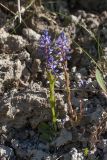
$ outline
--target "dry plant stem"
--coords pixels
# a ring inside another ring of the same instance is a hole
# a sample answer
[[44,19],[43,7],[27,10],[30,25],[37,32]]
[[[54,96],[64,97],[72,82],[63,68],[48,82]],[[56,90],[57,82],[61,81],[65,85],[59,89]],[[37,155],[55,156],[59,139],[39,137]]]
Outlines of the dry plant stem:
[[82,89],[80,93],[79,99],[80,105],[80,116],[82,119],[82,117],[84,113],[83,101],[84,89]]
[[21,11],[20,4],[20,0],[18,0],[18,10],[19,20],[21,24]]
[[81,97],[80,100],[80,116],[82,117],[84,111],[83,106],[83,101]]
[[65,77],[65,81],[66,89],[67,96],[68,110],[68,114],[70,117],[71,118],[75,117],[74,116],[74,112],[71,102],[71,95],[70,86],[69,75],[66,68],[67,64],[67,61],[63,62],[66,64],[63,64],[63,68]]

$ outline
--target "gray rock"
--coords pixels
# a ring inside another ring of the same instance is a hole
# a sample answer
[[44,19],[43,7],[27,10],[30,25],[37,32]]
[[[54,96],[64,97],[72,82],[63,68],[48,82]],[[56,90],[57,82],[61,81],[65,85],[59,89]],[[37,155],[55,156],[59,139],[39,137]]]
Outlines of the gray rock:
[[6,42],[8,46],[9,50],[13,51],[14,52],[19,51],[25,47],[27,43],[26,40],[24,40],[21,36],[15,35],[9,35],[7,38],[7,42]]
[[22,74],[22,70],[23,68],[21,63],[20,60],[17,59],[16,61],[10,60],[12,59],[7,56],[5,60],[5,57],[3,60],[1,57],[0,62],[0,90],[4,89],[7,85],[7,88],[9,88],[9,84],[11,88],[12,84],[12,83],[9,82],[14,79],[17,80],[19,80],[20,79]]
[[[67,1],[61,0],[55,0],[55,2],[54,3],[50,3],[49,5],[49,9],[53,10],[51,11],[56,11],[57,10],[59,12],[63,13],[63,10],[64,12],[67,7]],[[47,6],[47,3],[45,1],[44,6],[48,7]]]
[[86,19],[86,23],[87,23],[89,28],[92,29],[97,29],[98,28],[100,23],[99,22],[95,16],[94,17],[90,17]]
[[22,72],[22,68],[23,70],[21,63],[22,62],[18,59],[17,59],[14,61],[13,68],[14,77],[12,77],[16,80],[19,80],[21,78]]
[[107,139],[102,139],[97,145],[98,148],[102,149],[105,154],[107,154]]
[[0,158],[5,158],[11,160],[12,160],[12,158],[14,155],[13,149],[3,145],[0,145]]
[[[14,74],[13,76],[13,61],[12,61],[8,58],[6,59],[0,59],[0,79],[4,80],[13,78]],[[2,82],[3,84],[3,81]]]
[[19,141],[15,139],[12,139],[11,142],[13,148],[16,149],[19,147]]
[[47,142],[47,145],[42,143],[39,143],[38,148],[39,150],[43,150],[47,152],[49,151],[49,146]]
[[23,159],[23,156],[25,160],[30,159],[31,156],[32,158],[32,154],[33,156],[36,152],[35,153],[37,146],[38,148],[37,139],[38,141],[38,137],[36,137],[37,135],[35,137],[31,137],[30,140],[27,135],[27,137],[23,135],[27,133],[25,131],[24,129],[21,133],[21,131],[19,128],[19,133],[17,134],[16,132],[14,135],[15,139],[12,139],[11,142],[12,146],[15,150],[15,152],[16,154],[19,159]]
[[107,4],[107,0],[101,0],[103,1],[99,0],[86,0],[88,1],[84,0],[71,0],[71,8],[77,6],[75,5],[79,5],[79,7],[80,7],[87,10],[91,10],[100,11],[98,10],[102,11],[100,10],[106,10]]
[[103,139],[102,141],[103,147],[103,151],[106,155],[107,153],[107,139]]
[[7,40],[8,35],[9,37],[9,33],[8,33],[3,29],[5,28],[1,28],[0,31],[0,43],[4,44]]
[[77,17],[73,15],[71,15],[71,19],[73,23],[78,24],[79,20],[78,17]]
[[27,122],[27,118],[29,118],[29,121],[32,127],[35,128],[41,120],[42,121],[48,119],[50,119],[50,109],[46,99],[47,97],[47,91],[42,88],[42,90],[34,91],[29,89],[21,92],[16,92],[18,91],[14,90],[10,93],[5,95],[2,99],[0,103],[0,106],[2,106],[0,109],[0,117],[1,115],[0,121],[1,125],[5,124],[11,127],[13,126],[16,128],[20,128],[24,126]]
[[79,73],[83,76],[87,76],[88,75],[87,70],[86,68],[81,68],[79,71]]
[[58,80],[57,80],[55,85],[57,86],[55,87],[62,88],[63,88],[65,83],[64,79],[64,75],[62,74],[58,76]]
[[85,160],[84,155],[83,157],[83,153],[79,153],[77,149],[76,148],[72,148],[70,152],[67,153],[60,156],[60,158],[57,159],[60,159],[61,158],[61,160]]
[[95,147],[91,150],[89,150],[88,157],[89,159],[96,160],[96,155],[95,154],[97,150],[97,148]]
[[27,44],[26,40],[24,40],[21,36],[17,35],[11,35],[8,33],[2,28],[0,30],[0,43],[2,46],[2,50],[6,52],[7,53],[9,53],[19,51],[23,49],[26,45]]
[[34,59],[31,69],[32,73],[32,78],[36,78],[37,77],[37,73],[42,71],[41,68],[41,60],[39,59]]
[[81,80],[82,75],[81,77],[81,75],[82,74],[77,72],[75,75],[75,77],[76,81]]
[[92,121],[97,123],[97,121],[98,123],[101,117],[104,113],[105,112],[103,108],[101,107],[103,106],[98,105],[95,111],[96,112],[93,112],[90,116],[90,123]]
[[55,147],[59,147],[58,148],[62,146],[67,144],[72,141],[72,133],[68,131],[64,128],[61,130],[61,132],[58,138],[53,142],[51,143],[57,146]]
[[27,84],[30,85],[27,83],[30,78],[30,73],[27,68],[24,68],[24,70],[22,72],[23,81]]
[[104,37],[106,41],[107,39],[107,24],[104,26],[103,27],[101,31],[101,33]]
[[103,160],[107,160],[107,153],[105,154],[104,155],[104,156]]
[[76,73],[77,69],[77,67],[75,66],[73,67],[72,67],[71,71],[72,73]]
[[43,160],[41,159],[47,160],[51,160],[51,157],[49,156],[50,155],[40,150],[34,150],[33,152],[32,150],[32,155],[31,160]]
[[79,99],[75,97],[72,97],[72,102],[73,106],[75,106],[78,110],[80,106],[80,104]]
[[71,160],[71,156],[68,152],[67,154],[64,154],[63,157],[64,160]]
[[107,60],[107,47],[105,47],[104,50],[104,56],[103,56],[106,62]]
[[27,40],[32,41],[38,41],[40,37],[40,35],[33,30],[29,28],[24,28],[22,32],[23,34],[27,39]]
[[83,156],[83,153],[78,153],[78,150],[76,148],[72,148],[71,152],[70,150],[71,160],[85,160]]
[[19,60],[21,61],[25,60],[29,60],[30,58],[30,54],[25,50],[23,50],[18,56]]

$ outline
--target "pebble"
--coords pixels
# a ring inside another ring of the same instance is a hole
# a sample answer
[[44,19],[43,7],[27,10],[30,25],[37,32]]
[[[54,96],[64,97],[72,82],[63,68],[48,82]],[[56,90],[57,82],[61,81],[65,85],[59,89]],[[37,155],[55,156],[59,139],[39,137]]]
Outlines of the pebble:
[[9,147],[2,145],[0,145],[0,156],[1,158],[12,159],[12,158],[14,155],[13,149]]
[[72,148],[71,152],[70,150],[71,160],[84,160],[83,153],[78,153],[78,150],[76,148]]
[[88,76],[88,73],[86,68],[81,68],[79,71],[79,73],[83,76]]
[[56,137],[56,140],[51,143],[54,145],[56,145],[57,149],[58,148],[62,146],[67,144],[72,141],[72,134],[69,130],[68,132],[64,127],[61,131],[60,135],[57,139]]
[[33,30],[29,28],[24,28],[22,31],[23,35],[28,39],[26,40],[33,41],[38,41],[40,39],[40,35]]

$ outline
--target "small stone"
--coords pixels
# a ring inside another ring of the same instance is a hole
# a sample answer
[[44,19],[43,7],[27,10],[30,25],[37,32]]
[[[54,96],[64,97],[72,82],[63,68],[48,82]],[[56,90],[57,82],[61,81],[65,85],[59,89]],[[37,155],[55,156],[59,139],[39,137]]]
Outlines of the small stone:
[[34,59],[31,69],[32,73],[32,77],[33,79],[37,78],[37,74],[42,71],[41,68],[41,60],[39,59]]
[[71,19],[73,23],[77,24],[79,21],[78,17],[77,17],[73,15],[71,15]]
[[28,82],[28,81],[30,78],[30,73],[27,68],[24,68],[22,72],[22,78],[24,82]]
[[18,56],[18,57],[20,61],[25,60],[29,60],[30,58],[30,54],[25,50],[23,50]]
[[15,52],[20,50],[24,48],[25,47],[27,42],[26,43],[26,39],[25,41],[21,36],[15,35],[11,35],[7,37],[7,42],[6,43],[8,46],[9,50],[12,50],[10,51]]
[[18,58],[16,61],[15,59],[14,68],[14,74],[15,78],[14,76],[15,80],[19,80],[21,78],[22,72],[22,67],[21,62]]
[[19,141],[15,139],[12,139],[11,142],[12,146],[14,149],[18,148],[19,144]]
[[106,41],[107,39],[107,27],[105,26],[104,25],[101,31],[101,33],[104,37]]
[[8,35],[9,37],[9,33],[8,33],[3,29],[5,28],[1,28],[0,31],[0,43],[5,43],[5,40],[6,42]]
[[48,144],[46,145],[42,143],[39,143],[38,148],[40,150],[47,151],[48,153],[49,149],[49,145]]
[[72,97],[72,102],[73,106],[75,106],[78,110],[80,106],[80,104],[79,99],[75,97]]
[[40,37],[40,35],[31,29],[29,28],[24,28],[22,32],[23,34],[27,39],[27,40],[32,41],[38,41]]
[[80,73],[76,73],[75,78],[77,81],[81,79],[81,74]]
[[67,144],[72,141],[72,134],[69,130],[68,132],[64,127],[61,131],[60,136],[51,144],[55,144],[57,148],[58,147],[59,149],[59,147]]
[[86,68],[81,68],[79,71],[79,73],[83,76],[87,76],[88,74]]
[[[44,159],[45,160],[50,160],[50,158],[49,154],[46,153],[40,150],[34,150],[33,152],[32,150],[32,155],[31,160],[40,160]],[[48,159],[47,158],[48,156]]]
[[107,160],[107,153],[105,154],[104,155],[104,156],[103,160]]
[[0,157],[7,158],[7,159],[11,159],[14,155],[13,149],[3,145],[0,145]]
[[72,68],[72,72],[75,73],[77,69],[77,67],[75,66],[73,67]]
[[101,143],[98,143],[97,147],[103,150],[104,153],[107,153],[107,139],[103,139],[99,142]]
[[7,131],[7,126],[5,125],[2,126],[2,130],[5,134]]
[[77,149],[76,148],[72,148],[72,149],[69,154],[71,155],[71,159],[69,160],[84,160],[83,153],[78,153]]

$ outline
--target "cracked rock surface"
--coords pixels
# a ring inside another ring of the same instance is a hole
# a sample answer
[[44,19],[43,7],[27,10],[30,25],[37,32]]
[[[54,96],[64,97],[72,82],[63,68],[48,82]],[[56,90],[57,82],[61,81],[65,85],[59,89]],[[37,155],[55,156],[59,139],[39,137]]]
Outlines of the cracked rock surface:
[[[22,0],[21,3],[21,7],[23,10],[22,15],[22,23],[20,24],[17,16],[17,4],[12,0],[5,1],[1,0],[0,3],[0,160],[91,160],[89,159],[107,160],[107,95],[103,93],[98,84],[95,77],[95,71],[96,67],[83,51],[73,43],[75,41],[79,43],[81,47],[88,51],[99,65],[99,61],[98,48],[96,43],[93,39],[93,35],[90,31],[94,32],[99,38],[102,48],[103,54],[100,56],[102,61],[101,66],[103,65],[105,81],[107,85],[107,13],[106,9],[107,7],[107,0],[67,0],[69,1],[61,0],[56,0],[52,4],[50,0],[35,1],[30,7],[28,1]],[[39,40],[42,31],[48,29],[53,39],[63,30],[69,39],[72,51],[70,52],[72,59],[68,61],[68,68],[69,70],[72,95],[72,103],[74,108],[80,117],[76,122],[70,120],[67,114],[67,107],[64,81],[64,77],[61,73],[57,80],[55,88],[57,121],[57,131],[54,132],[52,124],[52,119],[51,110],[49,102],[49,83],[47,79],[45,64],[45,55],[39,51]],[[84,25],[89,31],[88,33],[81,25]],[[81,81],[85,81],[81,87]],[[82,108],[82,119],[80,113]],[[85,155],[85,151],[87,151],[88,155]],[[16,13],[15,16],[12,12]]]

